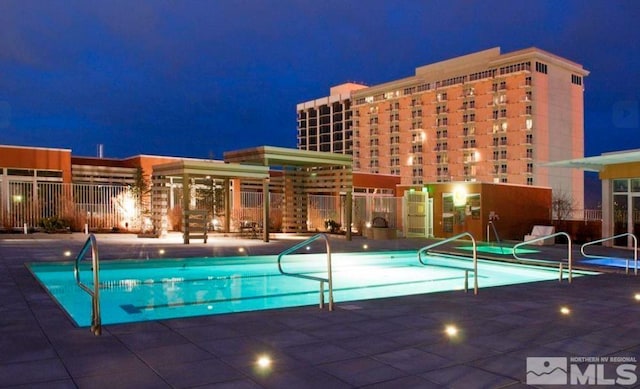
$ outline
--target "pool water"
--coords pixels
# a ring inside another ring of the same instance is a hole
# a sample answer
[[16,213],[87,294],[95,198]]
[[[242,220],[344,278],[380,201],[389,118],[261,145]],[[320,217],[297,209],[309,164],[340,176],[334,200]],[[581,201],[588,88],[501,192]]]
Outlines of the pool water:
[[[279,273],[276,256],[246,257],[103,261],[100,270],[100,292],[102,324],[112,324],[229,313],[319,304],[319,282],[286,276]],[[360,300],[464,289],[465,269],[472,269],[472,259],[461,257],[426,257],[427,267],[419,264],[416,250],[371,253],[341,253],[332,255],[334,300],[336,304]],[[91,317],[91,297],[77,286],[73,274],[73,263],[60,263],[31,263],[27,265],[34,275],[65,310],[78,326],[89,326]],[[486,287],[558,279],[557,269],[553,269],[478,260],[478,281],[481,288]],[[281,262],[286,272],[326,277],[326,254],[296,254],[285,256]],[[92,273],[88,261],[81,264],[81,280],[91,288]],[[469,287],[473,286],[473,273],[469,272]]]
[[585,259],[581,261],[581,262],[593,265],[605,266],[621,268],[626,268],[628,263],[630,271],[635,269],[637,263],[632,259],[627,260],[623,258],[597,258],[595,259]]
[[[477,252],[482,253],[496,254],[503,255],[513,255],[513,248],[506,246],[490,246],[478,245],[477,248]],[[516,251],[520,254],[525,254],[536,253],[540,250],[526,249],[520,248]],[[470,246],[455,247],[461,250],[472,251],[474,247]]]

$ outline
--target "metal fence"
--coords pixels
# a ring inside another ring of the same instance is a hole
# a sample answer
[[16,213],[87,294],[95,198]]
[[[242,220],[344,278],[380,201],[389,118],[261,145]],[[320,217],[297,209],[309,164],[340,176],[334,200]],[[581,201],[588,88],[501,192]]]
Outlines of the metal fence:
[[45,182],[28,182],[10,181],[8,185],[8,192],[4,193],[0,190],[0,213],[1,227],[7,230],[27,228],[38,228],[44,226],[48,220],[50,226],[55,218],[54,226],[65,227],[78,231],[84,229],[86,224],[90,230],[124,229],[138,229],[141,221],[138,209],[138,199],[127,186],[53,183]]
[[[232,231],[239,231],[243,225],[250,224],[254,224],[261,228],[264,224],[263,217],[263,201],[264,197],[262,192],[240,192],[240,204],[232,204],[232,211],[230,225]],[[284,197],[283,194],[269,193],[269,227],[270,231],[279,231],[281,228]]]

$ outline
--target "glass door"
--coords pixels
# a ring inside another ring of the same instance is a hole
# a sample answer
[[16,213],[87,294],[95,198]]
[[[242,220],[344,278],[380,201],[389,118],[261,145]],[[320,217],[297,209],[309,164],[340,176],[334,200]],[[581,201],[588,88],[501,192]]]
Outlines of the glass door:
[[[631,198],[631,219],[630,223],[632,228],[629,232],[630,232],[636,235],[637,238],[640,233],[640,195],[633,195]],[[631,242],[628,244],[632,244]]]
[[[629,232],[628,215],[628,195],[616,194],[613,199],[613,209],[614,235],[617,235]],[[614,245],[626,247],[627,245],[627,237],[621,237],[614,240]]]

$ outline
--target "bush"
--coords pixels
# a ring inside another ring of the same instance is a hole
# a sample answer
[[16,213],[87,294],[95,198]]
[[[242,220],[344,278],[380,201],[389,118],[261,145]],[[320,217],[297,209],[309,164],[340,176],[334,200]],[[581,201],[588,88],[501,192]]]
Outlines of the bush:
[[47,232],[52,232],[65,231],[69,230],[70,225],[68,221],[64,219],[58,218],[57,216],[53,216],[48,218],[43,218],[40,222],[40,226]]
[[326,221],[325,219],[325,227],[327,231],[331,233],[335,233],[339,232],[341,226],[342,225],[337,222],[331,219],[327,219]]

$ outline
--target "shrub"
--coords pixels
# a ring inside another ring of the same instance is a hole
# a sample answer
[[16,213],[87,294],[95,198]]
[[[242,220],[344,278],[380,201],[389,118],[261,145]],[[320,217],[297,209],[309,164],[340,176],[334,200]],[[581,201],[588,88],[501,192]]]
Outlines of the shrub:
[[68,221],[64,219],[58,218],[59,217],[55,216],[50,217],[41,219],[40,223],[40,227],[41,227],[47,232],[67,231],[69,229],[70,225]]

